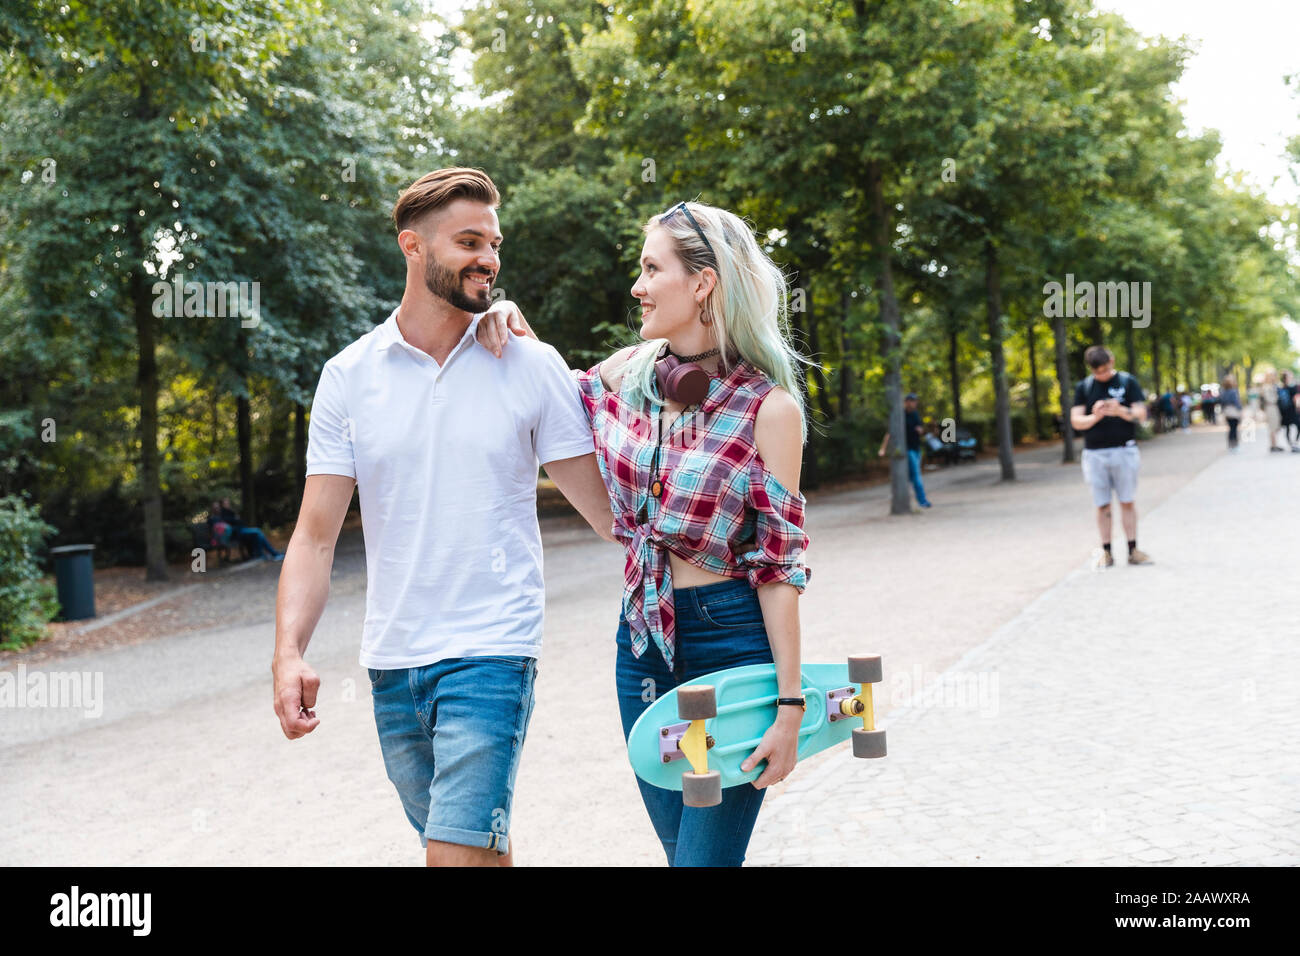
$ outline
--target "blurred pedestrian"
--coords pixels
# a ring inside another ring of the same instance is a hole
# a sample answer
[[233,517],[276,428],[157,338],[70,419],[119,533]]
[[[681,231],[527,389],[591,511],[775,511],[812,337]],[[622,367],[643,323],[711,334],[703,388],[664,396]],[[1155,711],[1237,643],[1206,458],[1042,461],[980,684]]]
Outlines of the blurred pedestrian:
[[1265,426],[1268,432],[1269,444],[1269,451],[1281,453],[1285,451],[1277,442],[1277,433],[1280,429],[1282,423],[1279,405],[1279,394],[1277,373],[1273,370],[1269,370],[1264,376],[1259,388],[1259,401],[1265,417]]
[[[921,437],[924,430],[922,421],[918,411],[918,396],[914,393],[908,393],[904,399],[905,420],[904,425],[908,463],[909,479],[914,490],[920,508],[930,508],[931,504],[926,495],[922,480],[921,467],[922,454],[921,447]],[[879,457],[884,457],[890,438],[890,432],[886,431],[878,453]]]
[[1237,432],[1242,413],[1242,404],[1234,376],[1229,373],[1223,377],[1221,384],[1220,399],[1225,420],[1228,426],[1228,445],[1229,451],[1235,453],[1238,449],[1238,439]]
[[1145,396],[1133,375],[1115,370],[1113,353],[1104,346],[1094,345],[1085,352],[1085,361],[1094,373],[1077,385],[1071,413],[1071,423],[1076,432],[1085,433],[1085,446],[1081,457],[1082,473],[1092,492],[1102,547],[1095,566],[1100,570],[1114,565],[1111,549],[1112,526],[1111,501],[1112,493],[1120,500],[1123,527],[1127,538],[1129,565],[1152,564],[1149,556],[1137,548],[1137,517],[1135,499],[1140,460],[1136,439],[1136,422],[1146,419]]
[[1292,453],[1300,453],[1300,446],[1291,436],[1292,428],[1296,430],[1297,438],[1300,438],[1300,414],[1297,410],[1297,397],[1300,393],[1295,384],[1293,374],[1288,370],[1284,370],[1281,374],[1281,381],[1278,388],[1278,405],[1284,440],[1290,447]]
[[250,553],[252,557],[265,557],[277,562],[283,560],[284,554],[274,548],[260,528],[252,527],[245,524],[233,508],[231,498],[223,498],[220,503],[220,516],[223,521],[230,525],[236,538]]

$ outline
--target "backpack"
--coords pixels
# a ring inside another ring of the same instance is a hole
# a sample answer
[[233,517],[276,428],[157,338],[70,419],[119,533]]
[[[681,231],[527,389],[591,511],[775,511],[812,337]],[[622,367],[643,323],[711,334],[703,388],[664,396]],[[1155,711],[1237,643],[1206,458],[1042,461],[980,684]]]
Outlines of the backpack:
[[[1127,394],[1129,380],[1133,377],[1126,372],[1116,370],[1115,377],[1119,385],[1122,385]],[[1095,382],[1095,375],[1090,375],[1084,380],[1083,385],[1085,395],[1090,392]],[[1092,411],[1089,407],[1086,411]]]

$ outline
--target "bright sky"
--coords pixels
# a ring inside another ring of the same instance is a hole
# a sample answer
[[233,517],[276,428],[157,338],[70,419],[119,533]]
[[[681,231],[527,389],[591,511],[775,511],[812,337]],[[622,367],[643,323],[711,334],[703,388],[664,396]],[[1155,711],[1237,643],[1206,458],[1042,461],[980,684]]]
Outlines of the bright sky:
[[1300,0],[1097,0],[1098,8],[1117,12],[1144,35],[1184,36],[1196,42],[1196,53],[1187,61],[1182,80],[1173,90],[1184,102],[1184,114],[1191,129],[1217,128],[1222,138],[1221,164],[1244,173],[1249,181],[1262,188],[1277,202],[1300,202],[1300,189],[1291,175],[1300,173],[1284,156],[1288,139],[1300,134],[1300,86],[1287,86],[1284,79],[1289,74],[1300,74]]

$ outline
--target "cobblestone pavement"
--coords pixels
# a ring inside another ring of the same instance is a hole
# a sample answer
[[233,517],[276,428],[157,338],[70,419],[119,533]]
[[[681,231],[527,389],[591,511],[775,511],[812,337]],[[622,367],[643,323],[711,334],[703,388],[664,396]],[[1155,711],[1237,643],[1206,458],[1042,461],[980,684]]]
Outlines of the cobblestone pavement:
[[[995,461],[925,474],[932,510],[891,519],[885,486],[809,494],[812,584],[799,602],[805,660],[831,660],[867,650],[884,654],[887,687],[878,698],[892,753],[885,761],[854,761],[843,748],[813,757],[770,791],[750,848],[750,863],[943,863],[1190,860],[1296,860],[1295,653],[1296,574],[1281,567],[1295,540],[1300,455],[1269,455],[1259,441],[1226,459],[1222,431],[1198,428],[1143,444],[1141,540],[1158,564],[1091,575],[1078,572],[1096,535],[1078,465],[1061,465],[1055,446],[1017,452],[1017,482],[999,483]],[[357,562],[339,561],[332,596],[306,656],[322,678],[317,732],[286,742],[272,713],[269,668],[274,629],[271,618],[61,657],[37,668],[103,679],[96,709],[0,708],[0,864],[420,865],[424,855],[383,769],[358,644],[364,608]],[[550,524],[544,528],[547,617],[534,714],[520,768],[510,836],[520,865],[661,865],[664,861],[627,764],[613,688],[613,641],[622,583],[622,554],[585,528]],[[907,706],[907,683],[947,673],[954,706]],[[969,688],[950,678],[975,675]]]
[[1140,521],[1140,543],[1155,559],[1154,566],[1126,567],[1117,547],[1116,567],[1100,572],[1078,567],[940,675],[896,670],[885,660],[884,693],[903,702],[885,718],[890,754],[881,761],[856,761],[842,750],[817,755],[779,797],[766,803],[750,847],[749,864],[983,865],[1294,865],[1300,863],[1300,574],[1296,545],[1300,522],[1300,456],[1271,454],[1258,443],[1212,464]]

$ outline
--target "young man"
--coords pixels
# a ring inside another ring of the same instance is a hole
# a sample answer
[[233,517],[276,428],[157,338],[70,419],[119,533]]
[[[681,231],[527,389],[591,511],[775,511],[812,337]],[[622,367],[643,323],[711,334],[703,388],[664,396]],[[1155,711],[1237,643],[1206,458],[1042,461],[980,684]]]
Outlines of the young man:
[[[921,467],[922,457],[921,442],[924,429],[918,409],[918,396],[914,393],[908,393],[904,399],[905,421],[905,435],[908,464],[909,478],[915,493],[920,508],[931,508],[923,486]],[[887,431],[883,439],[877,457],[885,457],[891,434]]]
[[1091,487],[1103,549],[1095,565],[1099,568],[1113,567],[1111,498],[1113,492],[1120,501],[1122,522],[1128,545],[1128,564],[1151,564],[1151,558],[1137,548],[1137,518],[1135,498],[1140,460],[1135,434],[1135,423],[1146,419],[1145,397],[1132,375],[1114,370],[1114,355],[1104,346],[1094,345],[1085,352],[1085,361],[1094,373],[1077,385],[1071,415],[1071,425],[1077,432],[1085,433],[1085,446],[1081,461],[1084,480]]
[[393,213],[407,274],[403,299],[389,319],[326,362],[311,411],[306,488],[279,584],[274,675],[275,711],[289,740],[316,730],[319,679],[302,657],[327,599],[334,546],[356,485],[360,499],[369,580],[360,662],[368,668],[384,765],[432,865],[511,865],[509,822],[517,764],[533,705],[533,685],[543,625],[542,553],[535,501],[538,462],[599,535],[613,541],[609,499],[596,464],[592,435],[566,364],[552,347],[524,338],[499,361],[475,340],[500,265],[497,188],[482,170],[455,168],[428,173],[402,194]]

